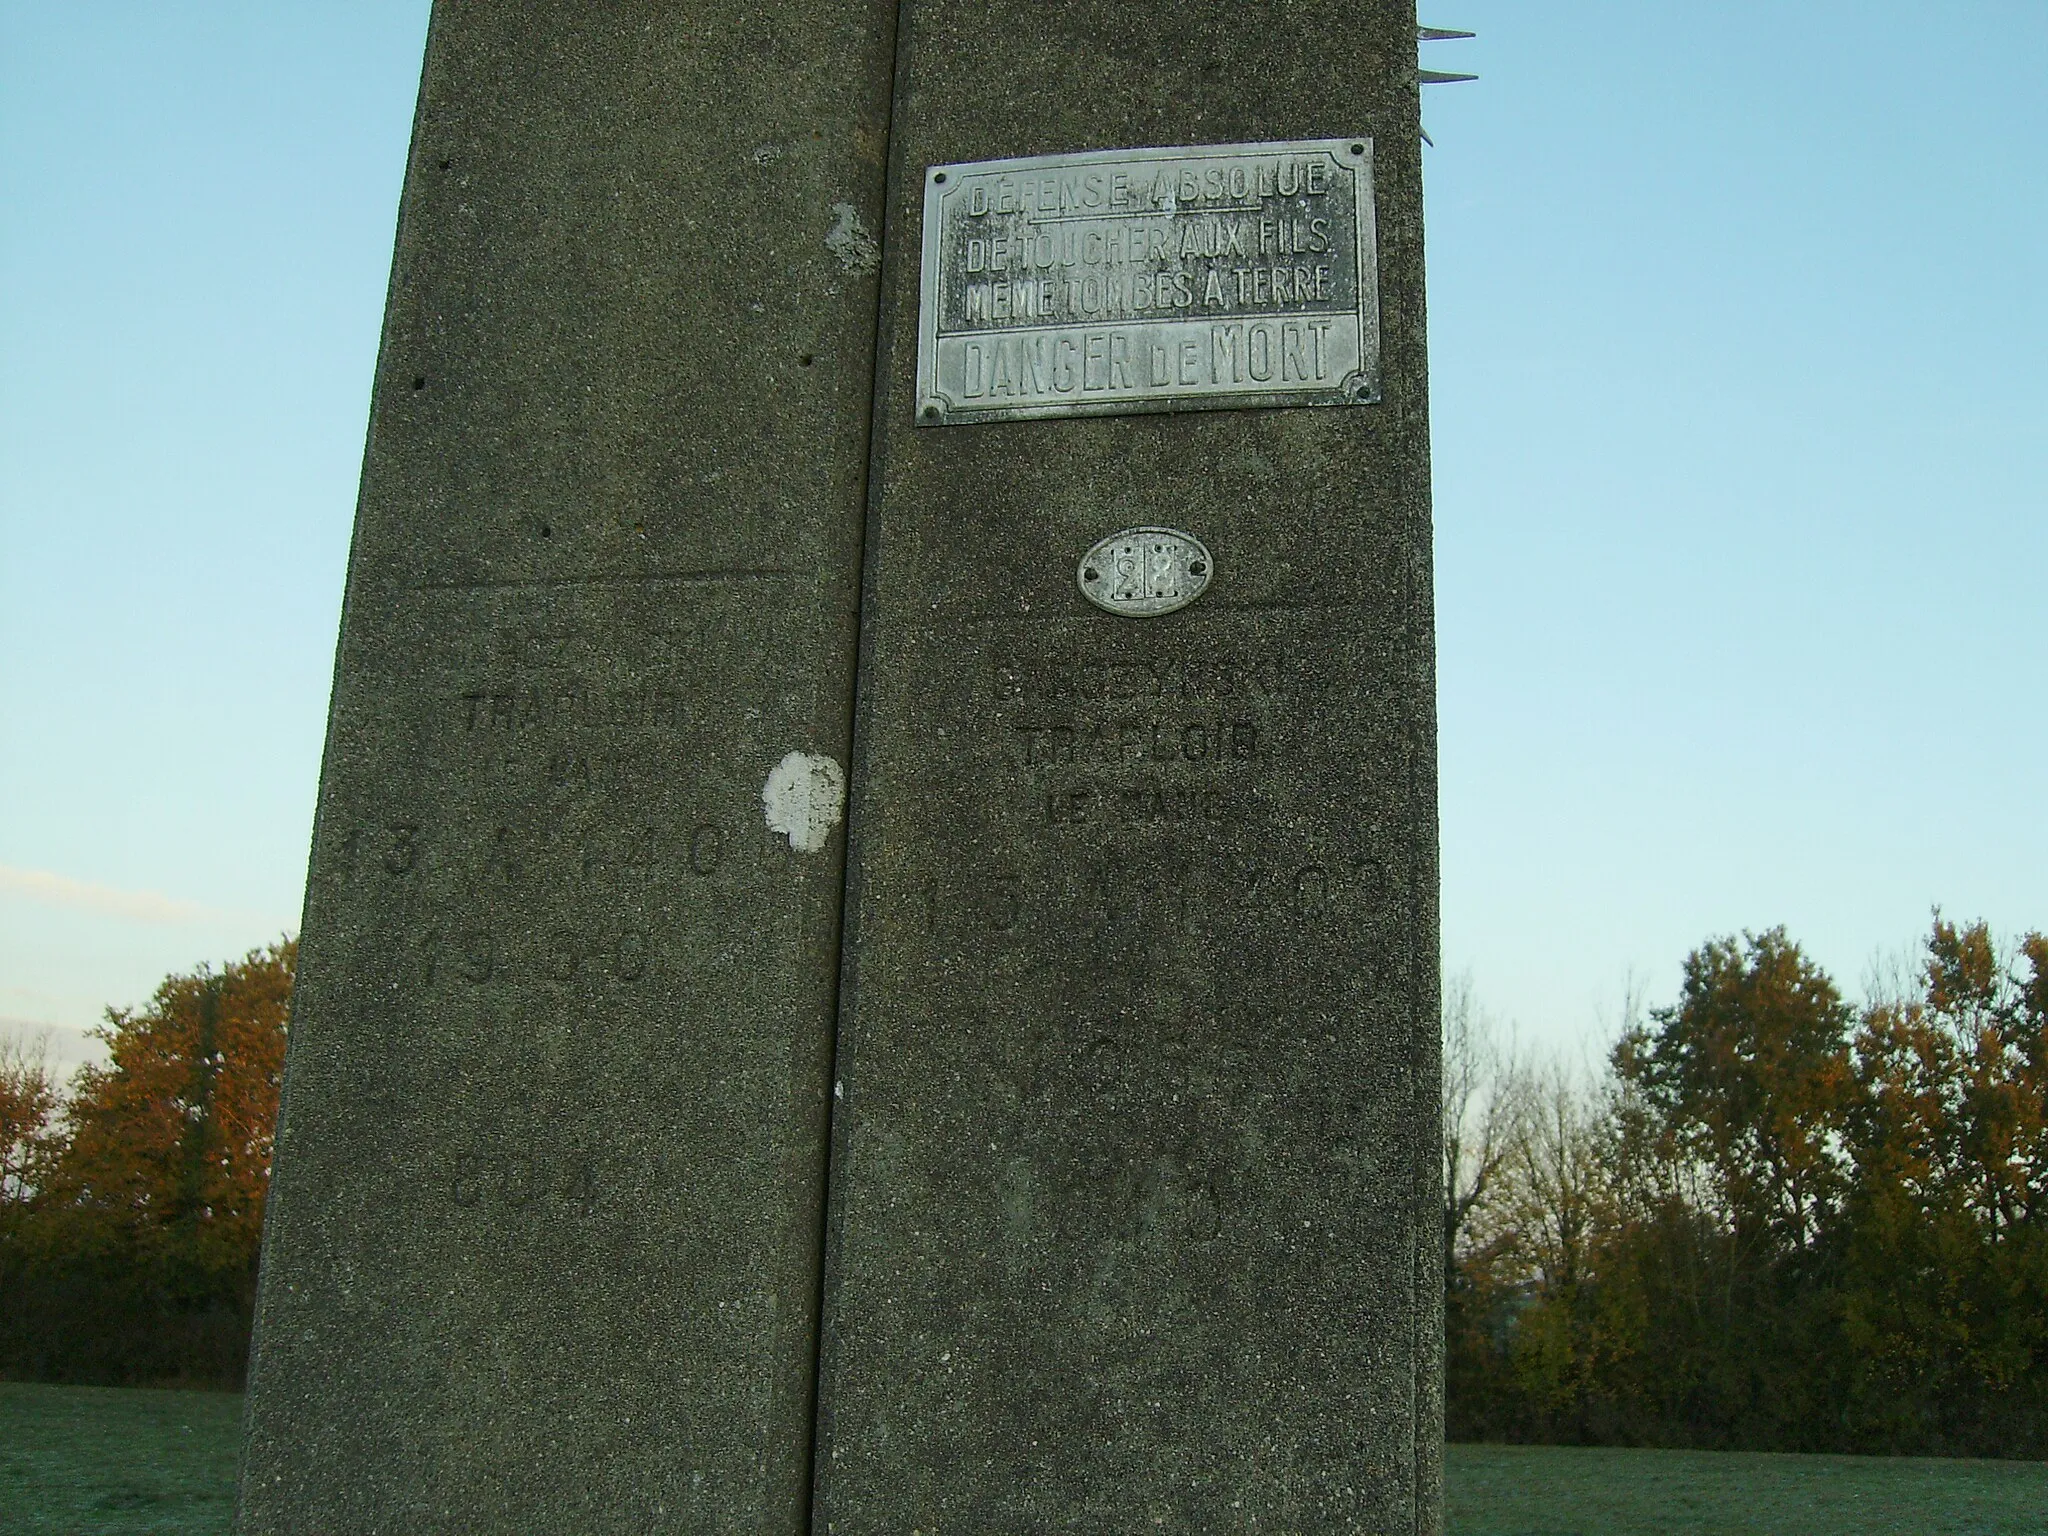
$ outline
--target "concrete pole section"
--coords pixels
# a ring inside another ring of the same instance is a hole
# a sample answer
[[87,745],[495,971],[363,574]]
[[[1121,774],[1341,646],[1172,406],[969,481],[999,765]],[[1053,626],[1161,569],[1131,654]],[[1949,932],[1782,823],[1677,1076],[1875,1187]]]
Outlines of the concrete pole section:
[[400,222],[337,664],[265,1246],[238,1525],[242,1533],[802,1531],[806,1519],[844,822],[894,5],[865,0],[440,1],[435,8]]
[[[817,1505],[820,1536],[1050,1532],[1431,1532],[1441,1529],[1437,842],[1427,374],[1415,19],[1407,0],[1100,4],[1093,0],[998,0],[906,6],[896,80],[839,1054]],[[1223,409],[1216,389],[1317,389],[1314,325],[1350,313],[1338,194],[1358,143],[1370,151],[1379,356],[1371,403]],[[1107,540],[1180,561],[1168,533],[1207,553],[1193,601],[1144,616],[1089,600],[1087,557]],[[978,172],[974,163],[1105,148],[1246,145],[1238,156],[1132,159]],[[1115,414],[1004,419],[1000,409],[1076,403]],[[1318,169],[1262,143],[1335,140]]]

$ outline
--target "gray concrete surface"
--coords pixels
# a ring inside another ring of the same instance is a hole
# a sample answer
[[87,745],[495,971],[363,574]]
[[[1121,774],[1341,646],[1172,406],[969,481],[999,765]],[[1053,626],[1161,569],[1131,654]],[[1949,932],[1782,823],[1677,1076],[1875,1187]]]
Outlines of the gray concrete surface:
[[828,770],[785,775],[778,820],[763,791],[788,754],[847,760],[876,297],[871,231],[879,226],[894,6],[869,0],[489,5],[437,4],[403,206],[340,642],[266,1245],[239,1517],[242,1532],[798,1532],[806,1509],[843,827],[802,792]]
[[[893,133],[874,499],[870,517],[820,1433],[819,1529],[834,1536],[969,1532],[1415,1532],[1441,1529],[1435,738],[1421,189],[1412,7],[1391,3],[1105,5],[1087,0],[1000,0],[907,7]],[[912,424],[918,228],[928,165],[1084,149],[1293,139],[1369,134],[1377,165],[1384,401],[1367,407],[1206,412],[922,428]],[[1215,553],[1215,582],[1190,608],[1141,622],[1096,611],[1076,591],[1075,560],[1105,534],[1148,522],[1189,529]]]

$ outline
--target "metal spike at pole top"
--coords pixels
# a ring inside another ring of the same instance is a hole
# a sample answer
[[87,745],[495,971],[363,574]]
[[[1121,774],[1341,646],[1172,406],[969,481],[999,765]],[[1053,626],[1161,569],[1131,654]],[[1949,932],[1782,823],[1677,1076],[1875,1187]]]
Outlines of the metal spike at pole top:
[[[1415,78],[1418,86],[1471,81],[1480,78],[1475,74],[1438,71],[1419,68],[1419,58]],[[1418,24],[1416,30],[1418,42],[1444,41],[1470,39],[1477,35],[1472,31],[1429,27]],[[1433,142],[1425,130],[1421,134],[1424,142],[1433,146]]]
[[[1416,32],[1418,42],[1470,39],[1476,37],[1476,33],[1470,31],[1429,27],[1417,25]],[[1474,74],[1457,73],[1417,68],[1416,77],[1419,84],[1434,84],[1451,83],[1475,80],[1480,77]]]

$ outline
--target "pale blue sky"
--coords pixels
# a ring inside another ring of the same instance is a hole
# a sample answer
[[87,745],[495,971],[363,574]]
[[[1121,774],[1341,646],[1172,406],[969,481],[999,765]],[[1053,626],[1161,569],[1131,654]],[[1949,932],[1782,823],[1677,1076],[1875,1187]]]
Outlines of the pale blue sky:
[[[1428,46],[1429,64],[1484,76],[1427,93],[1447,964],[1535,1038],[1569,1043],[1610,1024],[1631,974],[1655,1003],[1672,995],[1683,954],[1709,934],[1782,922],[1852,989],[1875,955],[1911,945],[1934,903],[2009,931],[2048,925],[2048,625],[2041,614],[2048,558],[2048,2],[1659,4],[1443,0],[1422,18],[1482,35]],[[64,1062],[105,1004],[140,1002],[165,971],[236,954],[296,925],[358,460],[426,12],[424,1],[0,4],[0,1028],[51,1027]]]

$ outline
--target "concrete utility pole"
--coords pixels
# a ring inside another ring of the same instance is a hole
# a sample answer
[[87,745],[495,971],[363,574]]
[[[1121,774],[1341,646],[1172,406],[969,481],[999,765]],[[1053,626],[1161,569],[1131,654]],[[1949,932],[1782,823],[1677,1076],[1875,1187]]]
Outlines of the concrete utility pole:
[[497,6],[439,0],[408,175],[335,683],[260,1299],[239,1523],[242,1532],[912,1532],[1438,1532],[1442,1521],[1435,735],[1417,27],[1406,3],[780,0]]

